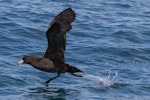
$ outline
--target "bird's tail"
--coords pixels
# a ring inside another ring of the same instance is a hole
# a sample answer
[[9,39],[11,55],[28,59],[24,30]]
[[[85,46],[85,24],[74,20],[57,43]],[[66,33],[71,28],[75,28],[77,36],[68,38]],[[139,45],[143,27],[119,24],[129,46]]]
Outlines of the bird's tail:
[[84,72],[79,69],[71,65],[67,64],[66,65],[66,72],[73,73],[71,74],[78,72]]

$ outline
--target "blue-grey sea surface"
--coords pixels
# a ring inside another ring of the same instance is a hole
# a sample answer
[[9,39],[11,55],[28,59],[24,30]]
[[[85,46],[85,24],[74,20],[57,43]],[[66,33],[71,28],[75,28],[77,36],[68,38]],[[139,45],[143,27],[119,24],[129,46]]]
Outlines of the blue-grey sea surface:
[[[0,100],[150,100],[150,0],[0,0]],[[29,65],[17,65],[17,63],[24,55],[36,55],[43,56],[44,53],[47,47],[47,40],[45,32],[47,31],[49,24],[57,14],[70,6],[76,13],[76,19],[72,24],[72,30],[67,33],[67,45],[65,55],[66,62],[75,66],[76,66],[84,71],[83,78],[75,77],[67,73],[58,78],[50,83],[48,87],[41,84],[43,82],[56,75],[54,74],[43,72],[35,69]]]

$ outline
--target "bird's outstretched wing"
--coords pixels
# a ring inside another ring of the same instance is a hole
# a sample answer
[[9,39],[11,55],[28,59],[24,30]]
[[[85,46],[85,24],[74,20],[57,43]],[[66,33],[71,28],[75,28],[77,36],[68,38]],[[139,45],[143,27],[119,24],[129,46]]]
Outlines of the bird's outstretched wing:
[[67,9],[63,11],[55,17],[53,21],[50,24],[48,28],[48,31],[46,32],[48,41],[48,47],[44,56],[45,58],[49,58],[51,60],[55,62],[60,61],[58,62],[64,61],[64,55],[66,44],[66,32],[68,32],[71,28],[71,24],[75,19],[76,16],[74,11],[70,8]]

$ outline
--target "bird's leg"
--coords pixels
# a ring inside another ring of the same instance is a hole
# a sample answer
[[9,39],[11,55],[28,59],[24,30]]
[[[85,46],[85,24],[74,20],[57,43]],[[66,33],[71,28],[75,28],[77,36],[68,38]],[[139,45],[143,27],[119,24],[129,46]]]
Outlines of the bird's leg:
[[45,82],[44,81],[44,85],[48,86],[49,82],[53,80],[54,79],[55,79],[60,76],[60,73],[58,73],[57,76],[56,76],[52,78],[51,78]]
[[76,74],[74,73],[70,73],[74,76],[78,77],[82,77],[84,76]]

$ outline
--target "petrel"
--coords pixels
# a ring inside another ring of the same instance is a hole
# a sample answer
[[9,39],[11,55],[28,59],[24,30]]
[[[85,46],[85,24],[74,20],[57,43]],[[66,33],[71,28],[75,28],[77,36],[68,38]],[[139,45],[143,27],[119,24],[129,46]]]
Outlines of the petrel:
[[68,8],[66,9],[57,15],[54,19],[49,25],[48,29],[46,33],[48,42],[48,46],[46,51],[44,55],[45,56],[24,56],[21,61],[18,62],[18,64],[23,64],[23,63],[31,65],[35,68],[39,70],[51,73],[57,73],[57,76],[51,78],[45,82],[43,83],[46,85],[48,85],[50,81],[60,76],[61,73],[65,73],[66,72],[70,73],[75,76],[79,77],[83,77],[80,75],[74,73],[78,72],[82,72],[81,70],[65,62],[64,54],[66,47],[66,32],[70,31],[71,27],[72,28],[71,24],[75,19],[76,15],[72,8]]

